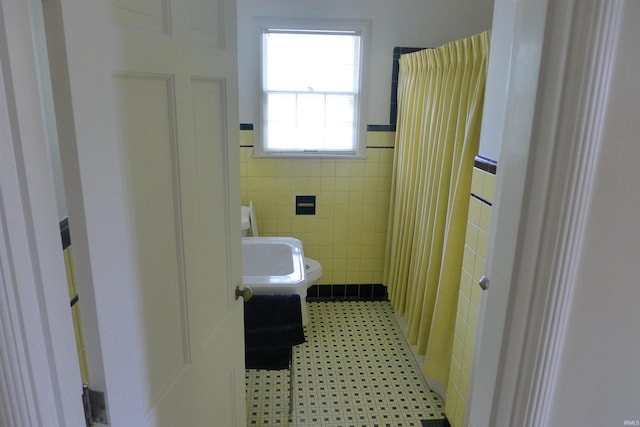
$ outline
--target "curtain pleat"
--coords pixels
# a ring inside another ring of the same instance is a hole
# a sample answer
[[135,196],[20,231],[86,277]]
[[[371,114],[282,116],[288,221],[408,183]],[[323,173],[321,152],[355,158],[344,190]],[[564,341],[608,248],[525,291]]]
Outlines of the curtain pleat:
[[398,86],[398,112],[389,222],[385,260],[384,279],[393,306],[406,319],[408,340],[425,356],[424,371],[429,378],[447,387],[453,340],[473,164],[478,150],[490,36],[489,31],[439,47],[401,56]]

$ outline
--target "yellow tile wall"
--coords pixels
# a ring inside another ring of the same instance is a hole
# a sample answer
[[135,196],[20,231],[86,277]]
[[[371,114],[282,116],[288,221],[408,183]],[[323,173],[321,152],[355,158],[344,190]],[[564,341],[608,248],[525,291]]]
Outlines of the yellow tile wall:
[[[393,160],[393,149],[395,134],[391,132],[367,132],[366,159],[331,159],[253,158],[253,131],[240,131],[240,149],[241,199],[244,206],[253,200],[260,236],[291,236],[302,240],[305,256],[319,260],[323,269],[323,275],[318,284],[363,284],[382,283],[382,279]],[[316,216],[295,215],[295,195],[316,195]]]
[[[475,197],[471,196],[470,202],[460,287],[457,310],[453,349],[445,410],[446,415],[452,427],[462,427],[472,361],[481,291],[478,282],[484,273],[484,268],[487,246],[488,235],[491,219],[491,205],[487,204]],[[490,203],[493,203],[495,183],[495,175],[474,167],[471,193],[476,195]]]
[[[81,318],[80,303],[78,302],[71,308],[76,342],[76,346],[80,368],[81,377],[83,384],[89,384],[88,370]],[[70,246],[64,250],[64,256],[69,295],[70,300],[74,298],[78,294],[74,272],[72,248]]]

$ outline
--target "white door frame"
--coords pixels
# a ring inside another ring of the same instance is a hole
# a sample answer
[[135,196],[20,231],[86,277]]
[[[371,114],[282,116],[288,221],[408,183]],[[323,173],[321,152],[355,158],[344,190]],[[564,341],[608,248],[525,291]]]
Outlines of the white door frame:
[[56,206],[52,172],[39,98],[35,48],[31,24],[34,16],[28,1],[16,0],[0,2],[0,310],[0,425],[15,426],[78,426],[84,423],[81,401],[81,382],[77,358]]
[[606,113],[611,59],[615,49],[622,1],[575,0],[534,2],[519,0],[508,5],[513,15],[509,21],[511,36],[504,116],[499,118],[502,134],[494,212],[486,267],[491,286],[483,297],[467,421],[469,426],[545,426],[552,404],[555,381],[565,338],[565,332],[575,286],[592,185],[598,159],[602,125]]

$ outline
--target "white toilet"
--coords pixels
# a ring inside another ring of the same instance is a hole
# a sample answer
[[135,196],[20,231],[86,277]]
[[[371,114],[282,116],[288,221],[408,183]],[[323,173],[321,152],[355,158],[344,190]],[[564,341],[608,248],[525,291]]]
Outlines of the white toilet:
[[314,285],[319,279],[322,275],[322,268],[320,263],[314,259],[309,258],[305,257],[304,259],[307,277],[307,287]]
[[[242,236],[245,237],[249,236],[249,230],[251,230],[251,237],[259,237],[257,222],[252,202],[250,201],[248,206],[241,206],[241,224]],[[317,282],[322,275],[323,271],[320,263],[314,259],[305,257],[305,263],[307,279],[307,287],[309,287],[317,283]]]

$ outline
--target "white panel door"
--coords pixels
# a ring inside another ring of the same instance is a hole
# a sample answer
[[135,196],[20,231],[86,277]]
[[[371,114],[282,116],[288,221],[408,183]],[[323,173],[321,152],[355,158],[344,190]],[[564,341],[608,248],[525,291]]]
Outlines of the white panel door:
[[242,302],[234,298],[233,288],[241,283],[240,255],[236,38],[234,0],[128,0],[94,1],[52,0],[44,3],[68,198],[70,222],[82,306],[92,387],[106,391],[111,426],[245,426],[243,332]]

